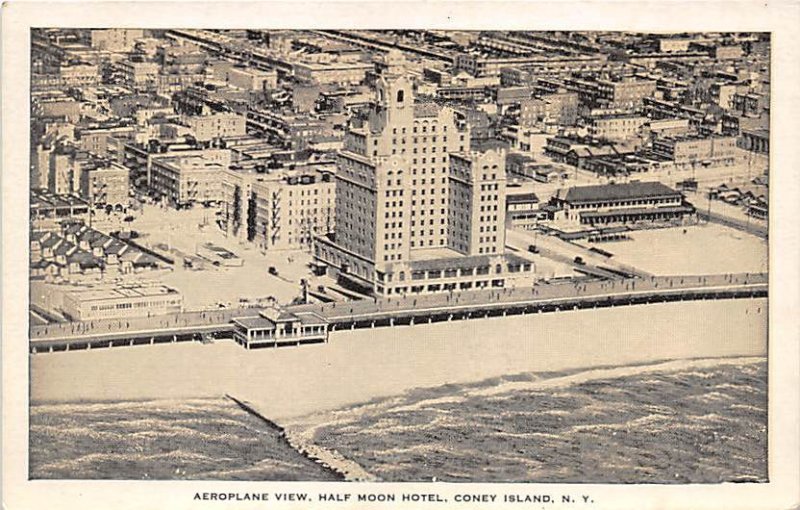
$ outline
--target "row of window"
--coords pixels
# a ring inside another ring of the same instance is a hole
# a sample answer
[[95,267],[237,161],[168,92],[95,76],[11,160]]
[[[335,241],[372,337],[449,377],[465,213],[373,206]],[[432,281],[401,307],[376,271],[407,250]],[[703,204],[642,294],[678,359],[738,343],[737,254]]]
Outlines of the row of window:
[[[465,152],[465,145],[460,145],[457,152]],[[401,147],[399,154],[406,154],[406,149]],[[378,151],[374,149],[373,153],[373,157],[378,157]],[[394,155],[398,154],[397,149],[393,148],[391,153]],[[413,154],[418,154],[418,149],[414,147]],[[436,157],[432,157],[431,160],[432,164],[436,161]],[[447,148],[443,146],[442,149],[443,152],[447,152]],[[442,162],[446,162],[446,156],[442,157]],[[421,153],[428,153],[424,147]],[[436,152],[436,147],[433,147],[431,152]],[[426,158],[422,158],[422,163],[425,163]]]
[[122,303],[98,305],[93,305],[89,308],[93,311],[122,310],[125,309],[151,307],[169,305],[176,305],[181,302],[178,300],[160,300],[158,301],[141,301],[134,303]]
[[[438,121],[433,118],[431,126],[431,132],[437,132],[437,126],[435,123]],[[428,132],[428,125],[424,122],[421,127],[421,132]],[[412,129],[412,133],[418,133],[418,126],[415,125]],[[395,135],[398,134],[398,128],[393,128],[391,133]],[[443,128],[443,132],[448,132],[448,126],[444,124]],[[402,127],[400,132],[402,134],[406,134],[406,128]],[[461,135],[462,141],[463,139],[463,135]]]
[[[428,137],[421,137],[421,143],[426,144],[428,143]],[[413,137],[411,141],[415,144],[419,143],[419,137]],[[437,143],[437,136],[431,136],[431,143]],[[398,141],[397,138],[392,138],[392,145],[397,145]],[[400,144],[405,145],[406,141],[405,137],[400,139]],[[447,136],[443,136],[443,142],[447,142]],[[463,141],[463,134],[460,141]],[[377,145],[377,139],[374,144]]]
[[680,199],[677,197],[671,197],[667,198],[651,198],[631,200],[621,200],[605,202],[581,203],[575,204],[571,204],[571,207],[575,209],[592,209],[602,207],[612,207],[623,206],[644,205],[663,204],[672,203],[678,203]]
[[[443,176],[440,181],[442,185],[447,183],[447,178]],[[420,181],[420,185],[425,185],[428,181],[424,178],[423,177]],[[436,179],[432,177],[428,183],[432,185],[436,183]],[[412,181],[412,185],[416,186],[417,184],[417,179],[413,179]]]
[[[424,195],[426,194],[426,190],[427,189],[423,188],[418,191],[420,191],[420,195]],[[412,189],[412,196],[416,196],[418,190],[416,189]],[[430,194],[435,194],[436,190],[435,188],[431,188],[430,190]],[[446,194],[446,188],[441,188],[441,192],[442,194]]]

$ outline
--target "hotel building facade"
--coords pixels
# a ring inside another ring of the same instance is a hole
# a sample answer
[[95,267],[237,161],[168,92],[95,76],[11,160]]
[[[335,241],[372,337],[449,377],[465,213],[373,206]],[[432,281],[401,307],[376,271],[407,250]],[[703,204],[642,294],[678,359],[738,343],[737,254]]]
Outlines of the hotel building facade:
[[[407,77],[387,75],[380,78],[376,85],[376,99],[367,118],[348,129],[337,161],[336,190],[336,234],[315,238],[314,259],[338,270],[340,276],[379,295],[402,294],[505,285],[510,265],[519,266],[519,273],[525,271],[532,282],[532,265],[526,260],[511,260],[504,253],[505,151],[471,152],[469,126],[458,118],[454,110],[431,103],[415,103],[411,81]],[[493,278],[484,278],[483,270],[491,266]]]

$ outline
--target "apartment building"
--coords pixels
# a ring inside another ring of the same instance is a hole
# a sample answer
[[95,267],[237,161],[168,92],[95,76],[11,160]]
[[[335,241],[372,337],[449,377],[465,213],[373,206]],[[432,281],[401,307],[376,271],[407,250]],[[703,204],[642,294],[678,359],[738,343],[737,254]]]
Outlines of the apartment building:
[[111,165],[85,169],[81,174],[81,194],[87,201],[95,206],[105,205],[120,206],[126,206],[129,202],[129,190],[130,186],[129,177],[130,172],[128,168],[118,164],[112,163]]
[[220,209],[223,226],[227,234],[251,243],[264,250],[310,249],[314,237],[334,232],[334,219],[336,184],[332,172],[312,167],[301,167],[290,170],[249,170],[227,169],[222,172],[222,201]]
[[736,136],[713,136],[709,137],[691,136],[657,138],[653,142],[653,153],[673,163],[676,168],[686,168],[699,165],[712,166],[731,165],[735,163],[736,153]]
[[69,65],[61,65],[58,74],[60,80],[59,84],[64,87],[70,87],[95,86],[100,82],[101,74],[98,65],[86,64],[73,64]]
[[114,52],[118,52],[131,51],[139,39],[143,38],[145,32],[141,29],[112,28],[108,29],[102,29],[92,30],[90,35],[92,48]]
[[576,123],[578,115],[578,94],[563,92],[561,93],[543,94],[538,97],[524,100],[520,102],[519,125],[527,127],[537,126],[543,123],[548,124],[573,125]]
[[185,117],[184,121],[194,135],[196,140],[200,142],[210,141],[219,138],[242,136],[246,134],[246,117],[235,113],[215,113],[217,114],[191,116]]
[[199,203],[205,204],[218,202],[222,199],[221,174],[226,167],[218,162],[209,160],[200,155],[183,155],[178,154],[155,158],[150,161],[150,190],[157,196],[161,197],[176,207],[184,207]]
[[142,91],[155,90],[158,82],[158,78],[160,70],[160,66],[157,62],[135,61],[129,59],[118,63],[118,68],[124,85],[130,89],[136,91]]
[[625,141],[634,138],[640,134],[642,126],[649,121],[646,117],[635,115],[603,115],[591,118],[590,133],[594,138],[612,141]]
[[225,72],[225,80],[229,85],[240,89],[256,91],[260,91],[277,88],[278,74],[275,70],[266,71],[255,68],[239,67],[233,66]]
[[565,80],[564,85],[567,89],[578,94],[581,105],[588,109],[627,110],[634,110],[642,106],[645,98],[652,97],[655,93],[657,84],[656,80],[627,77],[621,80],[574,78]]
[[374,65],[368,62],[341,60],[333,60],[329,61],[309,62],[297,63],[293,65],[294,75],[300,80],[322,84],[356,85],[362,82],[368,72],[374,69]]

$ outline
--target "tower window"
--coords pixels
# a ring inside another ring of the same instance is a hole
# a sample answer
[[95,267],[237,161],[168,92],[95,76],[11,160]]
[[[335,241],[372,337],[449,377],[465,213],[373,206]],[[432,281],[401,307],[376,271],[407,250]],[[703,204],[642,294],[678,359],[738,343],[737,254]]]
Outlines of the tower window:
[[402,103],[404,100],[404,92],[403,90],[399,90],[397,93],[397,101],[398,103]]

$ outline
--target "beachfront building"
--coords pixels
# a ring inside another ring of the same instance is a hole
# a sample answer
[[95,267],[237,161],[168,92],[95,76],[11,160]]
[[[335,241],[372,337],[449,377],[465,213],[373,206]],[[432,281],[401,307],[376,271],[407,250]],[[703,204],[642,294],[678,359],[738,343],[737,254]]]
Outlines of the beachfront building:
[[505,151],[486,151],[488,152],[454,153],[450,155],[449,194],[447,246],[465,255],[470,255],[503,253],[505,244],[505,202],[506,186]]
[[539,209],[539,200],[536,194],[531,192],[523,192],[525,193],[507,194],[505,207],[506,209],[506,224],[516,228],[531,230],[535,228],[539,220],[547,218],[545,213]]
[[[502,286],[522,273],[508,268],[519,265],[504,256],[505,152],[501,150],[471,151],[469,125],[458,120],[452,109],[431,103],[415,103],[410,81],[405,76],[381,76],[376,86],[376,99],[366,120],[350,127],[346,133],[343,150],[339,152],[336,180],[336,234],[315,238],[314,254],[316,260],[334,268],[342,279],[381,295],[412,292],[434,292],[487,285]],[[528,264],[525,276],[532,282],[532,266]],[[489,266],[493,268],[491,279],[482,271]],[[447,266],[455,269],[445,275]]]
[[299,345],[325,342],[327,339],[328,323],[323,317],[311,311],[293,313],[275,308],[269,308],[260,312],[255,316],[239,317],[233,319],[234,328],[234,340],[239,344],[248,349]]
[[336,188],[333,172],[312,167],[302,167],[293,169],[227,169],[222,172],[222,202],[220,208],[222,226],[227,235],[252,243],[262,250],[277,250],[310,249],[314,237],[333,232]]
[[694,207],[686,201],[681,193],[659,182],[654,181],[573,187],[568,189],[565,194],[559,193],[553,198],[554,204],[560,206],[561,210],[556,219],[562,219],[575,224],[586,225],[635,224],[679,223],[689,220],[695,213]]
[[62,310],[63,314],[71,320],[80,321],[103,319],[121,319],[171,314],[181,312],[183,302],[182,295],[175,289],[162,285],[147,285],[129,284],[124,286],[78,287],[64,291]]

